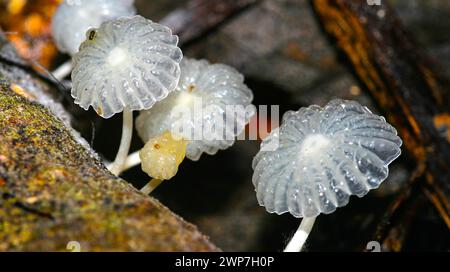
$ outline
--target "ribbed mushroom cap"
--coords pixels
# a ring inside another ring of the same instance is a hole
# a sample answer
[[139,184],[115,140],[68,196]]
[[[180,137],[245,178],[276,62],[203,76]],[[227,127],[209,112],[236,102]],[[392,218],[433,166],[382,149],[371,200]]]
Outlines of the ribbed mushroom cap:
[[333,100],[324,107],[314,106],[303,108],[296,112],[290,111],[283,116],[283,121],[280,127],[272,131],[268,137],[264,139],[260,151],[253,160],[253,183],[255,187],[259,204],[265,207],[268,212],[280,214],[288,212],[297,217],[312,217],[323,213],[327,214],[332,212],[348,203],[350,195],[364,196],[369,190],[377,188],[388,176],[388,165],[400,155],[402,142],[397,135],[397,131],[380,116],[374,114],[367,108],[354,101],[338,100]]
[[80,45],[85,39],[85,34],[88,29],[100,27],[101,23],[110,20],[123,16],[130,16],[137,14],[133,4],[135,0],[66,0],[60,4],[52,19],[52,33],[57,46],[60,51],[72,55],[78,51]]
[[99,115],[107,119],[116,113],[122,112],[125,107],[131,110],[140,110],[149,109],[158,101],[163,99],[176,88],[180,75],[179,63],[182,58],[182,51],[177,47],[178,37],[172,34],[169,28],[153,22],[140,16],[124,17],[103,23],[99,28],[88,31],[86,40],[80,47],[80,51],[73,56],[74,68],[72,74],[72,80],[73,84],[72,95],[75,99],[75,103],[87,110],[91,105]]
[[[256,111],[255,107],[251,103],[254,94],[244,83],[244,77],[232,67],[222,64],[211,64],[205,60],[185,59],[181,63],[181,77],[176,91],[150,109],[140,113],[136,120],[136,128],[140,136],[145,142],[161,134],[167,130],[188,140],[186,156],[192,160],[198,160],[203,152],[213,155],[219,150],[228,148],[233,144],[236,136],[240,134]],[[230,111],[234,111],[240,114],[227,114],[227,107]]]

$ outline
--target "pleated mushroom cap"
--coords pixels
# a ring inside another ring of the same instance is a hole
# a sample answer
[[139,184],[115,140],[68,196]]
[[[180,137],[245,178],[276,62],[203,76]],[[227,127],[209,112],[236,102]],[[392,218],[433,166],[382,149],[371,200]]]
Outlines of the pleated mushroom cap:
[[153,22],[140,16],[124,17],[103,23],[98,29],[92,29],[86,33],[87,39],[80,47],[80,51],[73,56],[74,68],[72,74],[72,80],[73,84],[72,95],[75,99],[75,103],[87,110],[91,106],[101,117],[108,118],[117,113],[122,112],[125,107],[131,110],[140,110],[149,109],[158,101],[163,99],[176,88],[180,75],[179,63],[182,58],[182,51],[177,47],[178,37],[172,34],[169,28]]
[[53,16],[52,23],[52,32],[56,45],[60,51],[72,55],[78,51],[80,45],[85,39],[85,34],[88,29],[92,28],[96,28],[100,26],[102,22],[118,18],[124,16],[131,16],[137,13],[134,7],[134,0],[66,0],[60,4]]
[[281,126],[271,132],[261,145],[261,150],[253,160],[253,183],[255,187],[259,204],[265,207],[268,212],[280,214],[288,212],[297,217],[314,217],[321,213],[328,214],[347,204],[351,195],[364,196],[372,189],[378,188],[381,183],[388,177],[388,165],[400,155],[402,142],[397,135],[397,131],[382,117],[374,114],[367,108],[354,101],[338,100],[333,100],[324,107],[311,106],[295,112],[291,111],[284,114]]
[[[253,93],[244,83],[244,77],[238,71],[231,67],[223,64],[211,64],[205,60],[185,59],[181,63],[181,77],[176,91],[150,109],[140,113],[136,120],[136,128],[141,138],[146,142],[150,139],[160,135],[167,130],[189,141],[188,142],[186,156],[192,160],[198,160],[203,152],[212,155],[221,149],[225,149],[233,145],[236,136],[240,134],[256,111],[255,107],[250,103],[253,99]],[[227,116],[227,108],[235,111],[241,114]]]

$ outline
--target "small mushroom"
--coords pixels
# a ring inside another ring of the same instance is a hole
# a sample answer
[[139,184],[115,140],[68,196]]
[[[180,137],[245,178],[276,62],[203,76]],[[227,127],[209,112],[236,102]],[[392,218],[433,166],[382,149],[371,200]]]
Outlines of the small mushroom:
[[71,93],[78,105],[86,110],[91,106],[102,118],[108,118],[123,111],[124,118],[121,144],[115,161],[111,167],[111,171],[115,174],[120,173],[128,152],[132,134],[133,120],[132,111],[149,109],[157,102],[163,99],[176,88],[180,75],[179,63],[182,58],[182,51],[177,47],[178,37],[172,34],[169,28],[153,22],[137,15],[132,17],[122,17],[118,19],[105,22],[97,29],[92,29],[87,32],[87,40],[81,44],[80,49],[73,57],[74,67],[72,74],[73,89]]
[[[187,142],[186,157],[196,162],[204,152],[212,155],[221,149],[225,149],[233,145],[236,136],[240,134],[256,111],[255,106],[251,104],[253,93],[244,83],[244,77],[232,67],[222,64],[211,64],[205,60],[184,59],[181,63],[181,77],[176,91],[150,109],[141,112],[136,120],[136,130],[145,143],[158,138],[168,130],[181,145]],[[143,170],[149,169],[146,165],[158,165],[158,161],[141,156]],[[151,172],[145,171],[151,176]],[[173,143],[178,142],[174,139]]]
[[400,155],[402,142],[395,129],[382,117],[374,114],[367,108],[354,101],[332,100],[324,108],[314,105],[295,112],[289,111],[284,115],[281,126],[271,132],[261,145],[261,150],[253,160],[253,180],[259,204],[270,213],[282,214],[288,212],[294,216],[303,219],[298,230],[284,251],[300,251],[310,232],[316,218],[321,213],[328,214],[347,204],[351,195],[364,196],[372,189],[376,189],[388,176],[388,165]]
[[167,131],[160,136],[150,139],[139,152],[140,157],[143,162],[150,162],[148,163],[142,163],[142,169],[151,176],[153,176],[153,180],[140,190],[146,194],[151,193],[163,180],[167,180],[173,177],[178,170],[178,167],[184,159],[186,153],[187,141],[174,135],[171,132]]
[[58,7],[53,16],[52,23],[52,33],[57,46],[60,51],[68,54],[73,55],[78,51],[80,45],[85,39],[85,34],[88,29],[98,27],[104,22],[124,16],[131,16],[137,13],[134,7],[134,0],[64,0]]
[[[64,0],[58,7],[52,18],[52,34],[58,49],[62,52],[73,56],[79,49],[80,44],[85,40],[85,34],[89,29],[99,27],[103,22],[115,19],[124,16],[131,16],[136,14],[136,10],[134,6],[134,0]],[[71,59],[54,70],[52,74],[57,80],[61,80],[69,75],[73,67]]]

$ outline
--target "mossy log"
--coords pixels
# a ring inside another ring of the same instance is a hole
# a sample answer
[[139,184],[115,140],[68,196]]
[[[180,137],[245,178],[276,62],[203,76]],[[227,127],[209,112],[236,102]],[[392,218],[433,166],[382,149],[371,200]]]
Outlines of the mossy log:
[[[47,84],[52,80],[43,80],[46,76],[39,75],[17,58],[9,44],[0,36],[0,245],[0,251],[66,251],[70,241],[79,242],[82,251],[218,251],[215,246],[193,226],[174,214],[156,200],[141,193],[125,181],[112,175],[104,166],[93,151],[76,134],[71,128],[64,124],[64,113],[62,108],[55,107],[56,102],[49,102],[50,98],[42,99],[41,95],[54,91],[56,85]],[[53,106],[52,111],[40,104],[39,100]],[[58,118],[53,114],[60,110]]]

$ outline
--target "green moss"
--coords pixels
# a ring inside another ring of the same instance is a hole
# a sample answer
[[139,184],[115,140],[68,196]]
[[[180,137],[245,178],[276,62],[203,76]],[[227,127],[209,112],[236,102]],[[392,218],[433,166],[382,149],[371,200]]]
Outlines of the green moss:
[[0,250],[66,250],[66,246],[69,241],[79,241],[85,251],[93,250],[124,251],[133,250],[154,251],[189,250],[200,251],[218,250],[192,226],[173,214],[154,199],[143,195],[126,182],[111,175],[103,165],[74,140],[67,128],[44,107],[29,101],[11,91],[7,82],[0,76],[0,180]]

